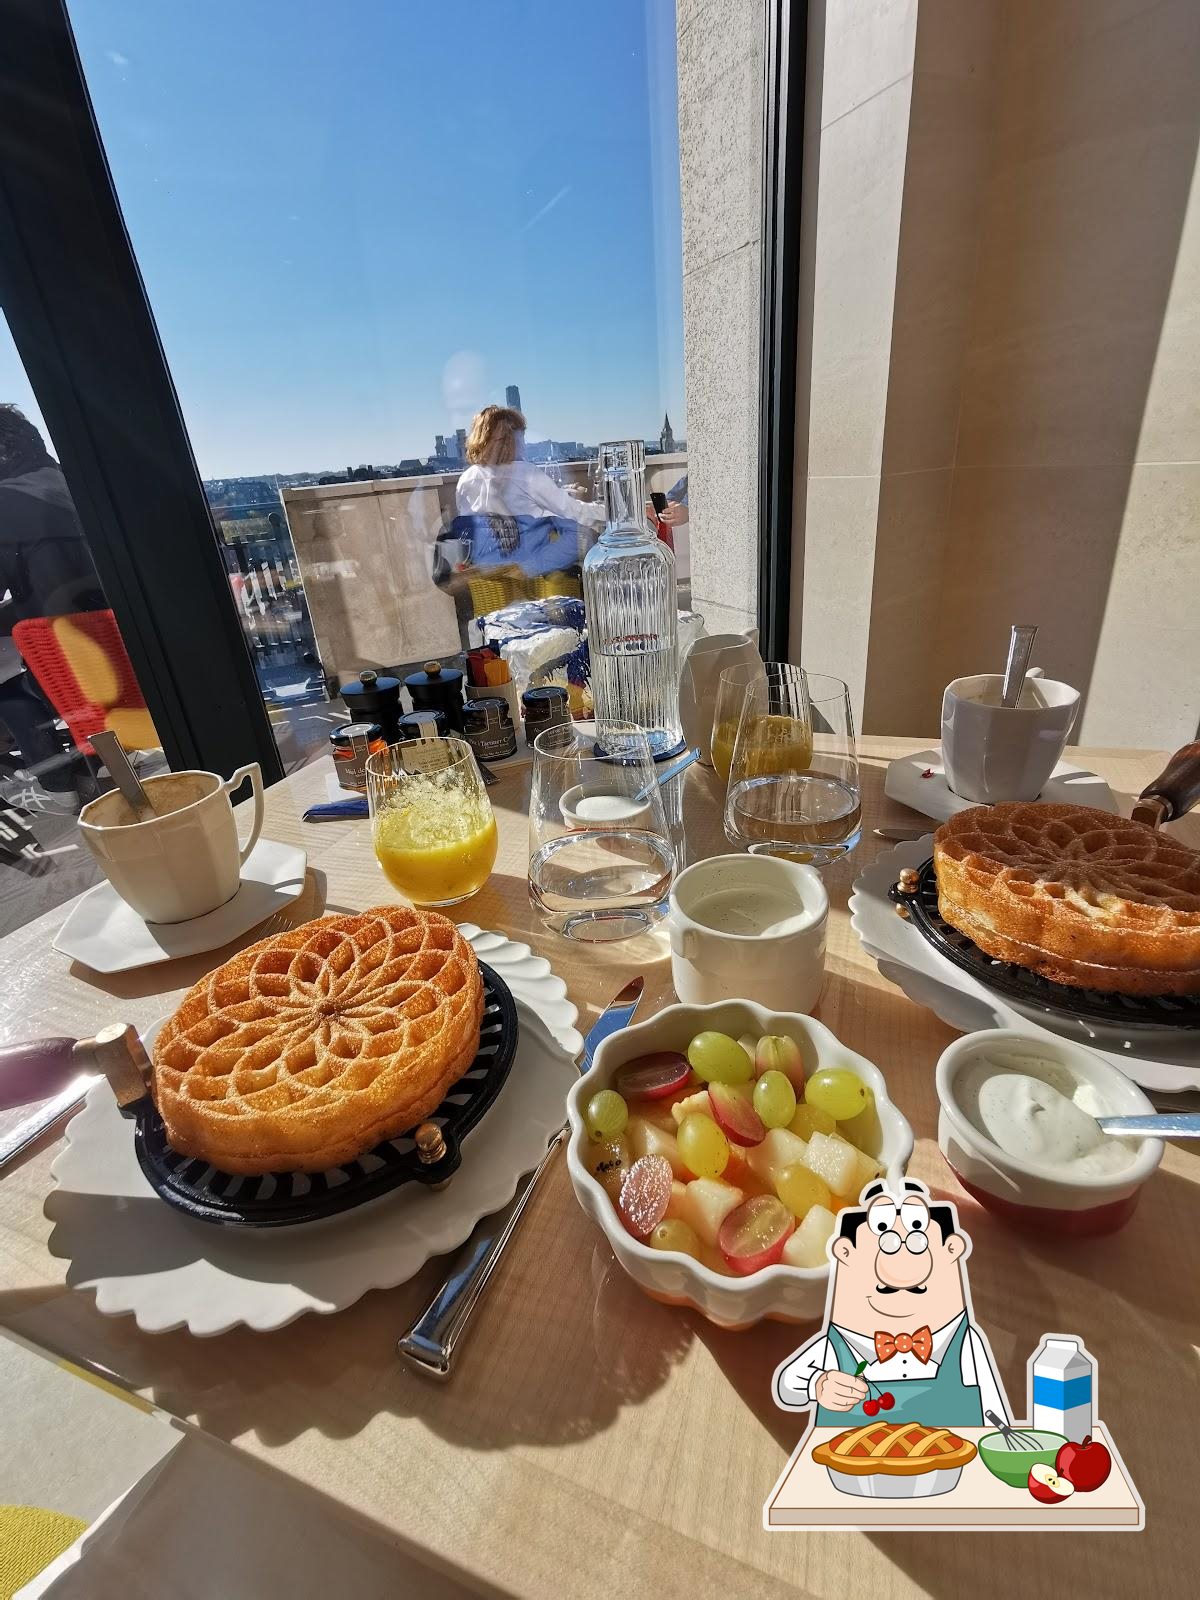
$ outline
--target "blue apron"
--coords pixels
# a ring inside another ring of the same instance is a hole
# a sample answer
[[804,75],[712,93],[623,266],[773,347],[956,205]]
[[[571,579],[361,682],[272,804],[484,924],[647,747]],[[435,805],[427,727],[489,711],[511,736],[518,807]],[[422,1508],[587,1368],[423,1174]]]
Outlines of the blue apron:
[[[929,1377],[884,1382],[873,1380],[875,1398],[884,1388],[894,1395],[894,1406],[889,1410],[880,1410],[874,1418],[864,1414],[861,1403],[847,1411],[830,1410],[818,1404],[815,1425],[843,1428],[879,1421],[917,1421],[928,1427],[984,1426],[980,1388],[964,1384],[961,1373],[961,1354],[969,1323],[965,1316],[946,1349],[936,1372]],[[853,1375],[859,1360],[837,1329],[831,1326],[828,1334],[841,1371]]]

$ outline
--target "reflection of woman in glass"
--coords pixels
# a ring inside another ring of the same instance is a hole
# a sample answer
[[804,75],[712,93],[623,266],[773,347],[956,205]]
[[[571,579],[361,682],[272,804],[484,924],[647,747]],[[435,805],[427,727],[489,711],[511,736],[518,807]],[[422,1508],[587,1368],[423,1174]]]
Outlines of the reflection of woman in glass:
[[573,498],[546,473],[524,459],[526,419],[519,410],[493,405],[484,408],[475,418],[467,442],[467,459],[472,463],[459,477],[456,487],[456,504],[459,515],[493,515],[513,517],[552,518],[598,528],[605,522],[602,506]]

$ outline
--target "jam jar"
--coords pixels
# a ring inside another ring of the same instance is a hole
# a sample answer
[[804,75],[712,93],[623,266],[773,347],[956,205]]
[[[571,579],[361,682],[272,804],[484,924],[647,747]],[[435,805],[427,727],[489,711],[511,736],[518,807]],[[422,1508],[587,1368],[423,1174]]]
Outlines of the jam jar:
[[361,793],[366,792],[366,778],[365,767],[368,756],[388,747],[379,723],[357,722],[340,725],[330,735],[335,774],[341,788]]

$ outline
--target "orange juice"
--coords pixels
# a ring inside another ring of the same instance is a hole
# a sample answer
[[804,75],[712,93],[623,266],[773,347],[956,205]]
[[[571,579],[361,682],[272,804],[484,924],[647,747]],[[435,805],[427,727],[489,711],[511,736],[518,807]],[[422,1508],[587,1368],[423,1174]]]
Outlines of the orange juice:
[[383,812],[375,818],[374,837],[375,853],[390,883],[418,905],[434,906],[452,904],[476,893],[489,878],[497,856],[497,828],[490,807],[460,806],[443,793],[439,806],[419,805]]

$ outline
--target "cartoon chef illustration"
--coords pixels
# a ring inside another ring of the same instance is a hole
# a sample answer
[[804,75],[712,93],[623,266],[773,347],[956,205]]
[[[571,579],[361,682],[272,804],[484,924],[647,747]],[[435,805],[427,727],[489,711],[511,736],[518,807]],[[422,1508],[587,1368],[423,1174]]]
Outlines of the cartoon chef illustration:
[[777,1403],[786,1409],[815,1410],[815,1425],[842,1427],[878,1416],[887,1421],[915,1420],[932,1427],[982,1426],[989,1411],[1009,1422],[1011,1414],[985,1337],[974,1324],[965,1266],[971,1241],[959,1231],[955,1208],[951,1203],[932,1202],[924,1184],[905,1179],[901,1191],[893,1195],[882,1182],[868,1185],[858,1207],[842,1210],[831,1246],[833,1274],[824,1330],[776,1369],[773,1388]]

